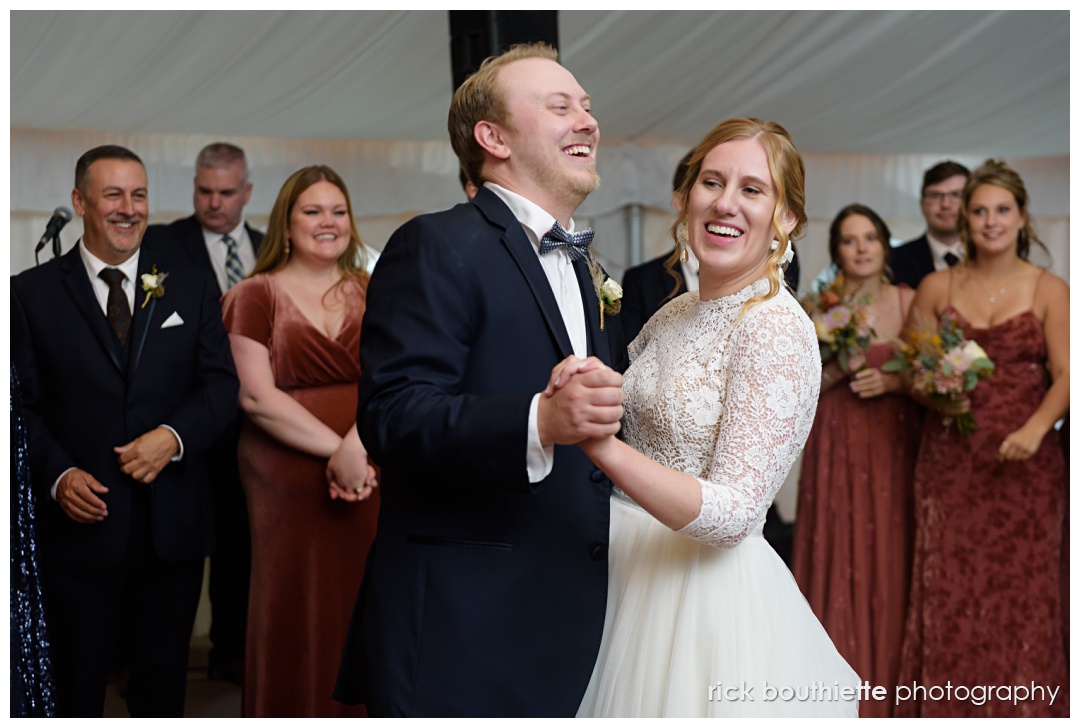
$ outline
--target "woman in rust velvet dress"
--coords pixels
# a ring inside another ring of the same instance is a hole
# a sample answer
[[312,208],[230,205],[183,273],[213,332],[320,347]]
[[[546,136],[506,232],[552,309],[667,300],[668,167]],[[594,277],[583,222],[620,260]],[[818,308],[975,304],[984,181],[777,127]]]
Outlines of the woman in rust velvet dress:
[[[967,697],[902,701],[896,710],[900,716],[977,716],[1024,717],[1069,715],[1068,668],[1061,636],[1061,545],[1066,489],[1061,442],[1051,427],[1069,410],[1069,290],[1065,281],[1025,261],[1034,236],[1027,216],[1028,198],[1021,178],[1005,164],[991,160],[975,172],[963,191],[959,229],[967,250],[966,264],[928,276],[920,286],[912,308],[935,325],[944,315],[955,316],[966,337],[979,343],[995,364],[994,374],[962,400],[927,413],[915,479],[916,535],[912,590],[899,684],[935,686],[1040,686],[1045,689],[1015,703],[994,695],[982,705]],[[943,424],[944,418],[970,409],[979,429],[967,439]]]
[[[897,682],[910,575],[913,526],[911,490],[919,435],[919,408],[903,394],[899,377],[881,372],[880,367],[893,357],[892,341],[899,333],[915,294],[909,288],[891,286],[884,273],[890,236],[886,223],[871,209],[855,203],[841,210],[830,225],[829,254],[842,273],[848,295],[870,299],[869,312],[877,335],[866,354],[866,368],[850,376],[833,360],[823,365],[821,394],[813,427],[806,445],[799,483],[793,550],[793,573],[803,593],[842,656],[866,682],[891,688]],[[860,717],[890,717],[894,701],[860,700]]]
[[330,699],[345,636],[377,520],[376,474],[357,435],[356,414],[361,319],[364,311],[364,251],[354,227],[347,190],[339,176],[327,167],[307,167],[292,175],[279,193],[253,275],[230,289],[224,300],[224,316],[241,382],[240,400],[246,416],[239,446],[239,463],[251,521],[253,563],[248,624],[243,714],[248,717],[309,717],[364,716],[363,706],[345,706]]

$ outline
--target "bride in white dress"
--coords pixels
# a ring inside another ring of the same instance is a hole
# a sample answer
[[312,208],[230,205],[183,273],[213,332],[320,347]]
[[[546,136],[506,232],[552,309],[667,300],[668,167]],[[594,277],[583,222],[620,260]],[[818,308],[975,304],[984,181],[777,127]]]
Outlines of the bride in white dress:
[[[802,447],[814,420],[821,366],[813,325],[781,281],[791,237],[805,225],[802,161],[782,126],[753,119],[733,119],[720,124],[696,147],[682,191],[676,255],[688,244],[700,262],[699,289],[670,302],[649,321],[630,347],[631,364],[624,381],[623,442],[612,437],[580,444],[589,456],[617,485],[611,504],[608,607],[598,659],[578,716],[858,716],[858,677],[842,658],[801,594],[788,569],[761,535],[766,512]],[[564,384],[574,373],[598,366],[598,361],[569,359],[552,373],[552,387]]]

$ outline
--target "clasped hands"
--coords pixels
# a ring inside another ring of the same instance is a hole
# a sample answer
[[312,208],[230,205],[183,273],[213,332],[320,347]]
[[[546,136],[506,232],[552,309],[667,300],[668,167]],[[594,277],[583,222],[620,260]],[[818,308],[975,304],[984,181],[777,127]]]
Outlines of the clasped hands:
[[332,500],[342,500],[348,502],[357,502],[365,500],[371,496],[373,491],[378,485],[376,471],[354,427],[347,433],[337,449],[329,459],[326,468],[326,476],[329,486],[329,495]]
[[[113,448],[117,456],[121,471],[141,483],[150,485],[180,450],[180,444],[173,432],[165,427],[159,427],[145,433],[127,444]],[[101,521],[108,515],[106,503],[98,496],[110,491],[87,471],[77,468],[72,468],[63,474],[57,483],[55,499],[68,517],[77,522],[87,524]]]
[[553,368],[547,386],[540,397],[538,405],[538,427],[541,443],[545,445],[558,444],[565,445],[582,444],[583,449],[594,443],[608,439],[618,433],[623,412],[622,399],[622,376],[595,357],[585,359],[569,356]]

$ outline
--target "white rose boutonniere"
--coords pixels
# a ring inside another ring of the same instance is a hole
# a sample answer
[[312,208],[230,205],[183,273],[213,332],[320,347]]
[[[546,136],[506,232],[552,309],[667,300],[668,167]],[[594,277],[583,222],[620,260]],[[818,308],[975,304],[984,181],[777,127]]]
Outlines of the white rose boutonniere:
[[163,283],[169,273],[163,272],[159,273],[155,264],[152,268],[151,273],[141,275],[141,288],[147,294],[140,308],[145,308],[151,298],[160,298],[164,295],[165,291]]
[[620,284],[608,276],[590,255],[588,262],[599,304],[600,326],[602,332],[604,328],[604,315],[617,315],[621,310],[621,300],[623,296],[623,290]]

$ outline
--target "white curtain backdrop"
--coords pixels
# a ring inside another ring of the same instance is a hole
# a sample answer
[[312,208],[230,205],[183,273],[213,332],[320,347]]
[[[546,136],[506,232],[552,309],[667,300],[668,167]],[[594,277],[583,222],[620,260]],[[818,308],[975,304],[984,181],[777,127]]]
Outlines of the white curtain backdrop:
[[[416,214],[447,208],[464,200],[457,176],[459,167],[448,142],[316,140],[228,137],[247,151],[254,190],[246,215],[253,225],[263,228],[281,183],[298,167],[315,163],[329,164],[341,174],[349,186],[361,236],[369,247],[380,251],[395,228]],[[148,168],[152,222],[165,222],[191,214],[195,156],[204,145],[218,139],[203,135],[131,134],[13,129],[11,133],[11,272],[17,272],[34,265],[33,248],[54,208],[69,206],[75,161],[84,150],[106,143],[123,144],[139,154]],[[863,202],[880,213],[901,241],[920,235],[924,224],[918,210],[918,196],[923,170],[942,158],[928,155],[864,155],[805,153],[807,172],[807,211],[811,222],[797,246],[802,272],[801,291],[827,262],[827,228],[835,212],[851,202]],[[644,258],[662,254],[673,246],[667,230],[674,218],[670,205],[671,177],[677,162],[687,150],[680,145],[601,145],[598,159],[603,183],[578,211],[577,219],[597,229],[596,248],[617,278],[632,261],[626,206],[643,205]],[[1031,198],[1031,213],[1039,236],[1049,247],[1052,259],[1033,259],[1069,280],[1069,157],[1059,156],[1007,160],[1022,174]],[[66,251],[81,234],[81,221],[76,217],[61,234]],[[974,168],[982,158],[958,155],[952,158]]]

